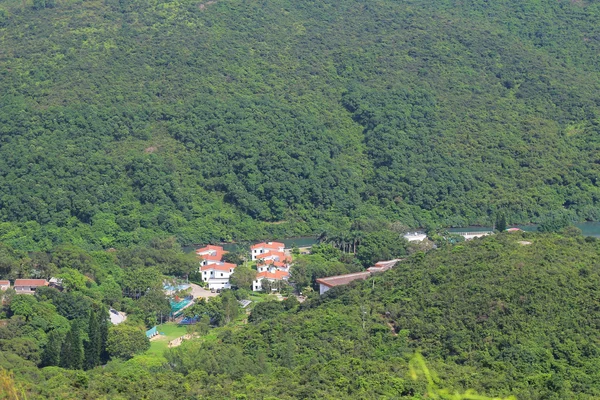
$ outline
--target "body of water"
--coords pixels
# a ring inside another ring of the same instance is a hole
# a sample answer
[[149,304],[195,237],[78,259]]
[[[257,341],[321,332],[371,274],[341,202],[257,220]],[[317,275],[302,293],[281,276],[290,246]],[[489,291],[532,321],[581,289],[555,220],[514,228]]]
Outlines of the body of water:
[[[313,236],[308,237],[301,237],[282,239],[284,240],[278,239],[274,241],[279,241],[284,243],[285,248],[292,248],[294,245],[299,248],[304,247],[309,247],[317,243],[317,239]],[[230,252],[235,251],[243,247],[243,246],[237,243],[222,243],[218,245],[223,247],[225,251],[229,251]],[[198,248],[202,247],[202,245],[194,245],[190,246],[184,246],[183,251],[187,253],[194,251]],[[255,244],[260,242],[256,241]]]
[[[309,247],[317,243],[316,237],[311,236],[309,237],[300,237],[276,240],[284,243],[286,248],[290,248],[294,246],[299,247]],[[592,236],[600,238],[600,222],[585,222],[575,224],[575,226],[582,230],[583,236]],[[471,226],[460,228],[448,228],[449,232],[455,233],[474,232],[491,231],[493,227]],[[516,227],[526,231],[532,232],[537,230],[538,225],[534,224],[528,225],[510,225],[509,227]],[[241,247],[241,245],[236,243],[224,243],[220,245],[227,251],[235,251]],[[186,252],[191,252],[200,247],[200,245],[184,246],[183,249]]]
[[[600,222],[586,222],[574,224],[575,226],[582,230],[582,234],[585,236],[592,236],[600,238]],[[471,227],[457,228],[449,228],[448,231],[454,233],[475,232],[488,231],[492,230],[492,227],[470,226]],[[538,225],[534,224],[528,225],[512,225],[508,227],[516,227],[521,229],[525,231],[533,232],[537,230]]]

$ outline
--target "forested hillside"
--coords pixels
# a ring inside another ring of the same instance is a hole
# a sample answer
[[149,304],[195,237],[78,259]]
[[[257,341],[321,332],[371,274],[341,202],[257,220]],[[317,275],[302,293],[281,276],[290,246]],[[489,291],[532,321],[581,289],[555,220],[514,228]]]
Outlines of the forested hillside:
[[[65,369],[48,365],[48,351],[53,333],[68,331],[69,321],[74,326],[87,316],[83,304],[74,310],[66,307],[74,295],[86,300],[87,307],[112,299],[102,295],[109,286],[105,283],[62,293],[50,290],[38,291],[35,296],[14,296],[9,308],[12,317],[0,329],[0,367],[15,370],[14,387],[22,389],[31,398],[72,399],[235,399],[432,399],[420,369],[416,380],[411,379],[410,364],[416,351],[421,351],[439,388],[463,394],[468,388],[487,395],[528,399],[597,399],[600,395],[600,344],[597,334],[600,322],[598,283],[600,271],[600,241],[593,238],[559,236],[555,234],[505,233],[414,255],[391,270],[373,278],[337,288],[301,304],[293,296],[284,301],[271,301],[255,304],[246,324],[228,325],[203,333],[201,337],[166,352],[164,359],[136,358],[120,362],[118,352],[106,366],[83,371],[67,365]],[[119,299],[138,319],[147,314],[148,294],[139,300]],[[217,307],[233,297],[230,291],[218,298]],[[51,316],[60,323],[51,331],[45,322]],[[84,333],[85,358],[91,337]],[[206,301],[193,306],[208,311]],[[109,330],[109,338],[119,329]],[[34,309],[22,306],[30,302]]]
[[348,221],[359,217],[397,219],[410,226],[489,223],[496,210],[504,210],[510,222],[540,221],[548,211],[560,210],[575,220],[600,219],[599,160],[600,50],[599,1],[469,1],[437,0],[417,1],[295,0],[250,1],[146,0],[0,0],[0,219],[0,239],[20,248],[49,248],[64,240],[94,248],[143,243],[156,234],[175,234],[185,243],[305,234],[329,227],[347,227]]

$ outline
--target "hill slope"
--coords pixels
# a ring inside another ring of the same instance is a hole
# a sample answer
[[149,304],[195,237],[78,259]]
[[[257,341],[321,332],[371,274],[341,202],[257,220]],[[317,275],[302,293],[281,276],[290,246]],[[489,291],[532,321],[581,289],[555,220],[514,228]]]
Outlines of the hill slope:
[[[597,334],[600,322],[598,283],[600,276],[600,240],[537,234],[501,234],[415,256],[371,280],[333,289],[324,296],[299,305],[295,300],[265,302],[255,306],[247,324],[223,328],[168,351],[164,365],[147,365],[143,358],[125,362],[111,361],[104,367],[82,372],[49,367],[41,369],[9,352],[1,365],[15,365],[18,383],[25,382],[31,398],[147,398],[340,399],[423,399],[426,389],[424,381],[410,379],[408,363],[419,349],[436,375],[437,384],[454,392],[469,389],[495,396],[515,395],[519,399],[593,399],[599,397],[600,344]],[[15,348],[15,354],[29,354],[26,348]]]
[[[533,2],[376,1],[215,1],[36,1],[32,4],[0,0],[0,187],[0,217],[4,222],[1,238],[27,248],[26,237],[37,236],[51,243],[67,240],[104,247],[142,241],[161,231],[178,235],[185,243],[258,237],[265,234],[304,234],[343,217],[382,217],[401,220],[408,225],[488,223],[490,214],[504,208],[513,222],[538,220],[550,210],[564,210],[579,219],[599,219],[600,192],[598,188],[598,114],[600,102],[598,2],[541,1]],[[287,221],[277,227],[267,222]]]

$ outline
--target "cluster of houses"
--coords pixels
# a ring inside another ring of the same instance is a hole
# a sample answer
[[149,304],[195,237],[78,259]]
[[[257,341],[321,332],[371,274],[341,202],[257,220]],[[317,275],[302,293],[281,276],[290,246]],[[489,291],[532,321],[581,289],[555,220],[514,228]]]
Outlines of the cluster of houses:
[[[252,291],[259,291],[263,290],[262,284],[265,280],[277,287],[279,283],[288,280],[290,275],[289,270],[292,260],[292,256],[286,253],[284,244],[279,242],[263,242],[251,246],[251,260],[256,261],[257,269],[257,273],[255,278],[252,283]],[[236,264],[225,262],[222,257],[227,253],[221,246],[208,245],[195,251],[200,259],[200,266],[199,271],[201,275],[202,281],[207,283],[210,290],[218,290],[231,288],[230,278],[236,268]]]
[[[263,291],[263,286],[266,281],[270,283],[272,289],[280,287],[279,284],[289,280],[292,261],[291,255],[285,251],[284,244],[277,242],[263,242],[251,246],[251,260],[256,262],[256,276],[252,283],[252,291]],[[236,268],[235,264],[224,262],[223,257],[227,252],[220,246],[209,245],[195,251],[200,259],[200,272],[203,281],[207,283],[210,290],[231,289],[230,278]],[[355,280],[365,280],[374,274],[386,271],[392,268],[401,260],[395,259],[387,261],[380,261],[366,271],[317,279],[320,289],[320,294],[323,294],[333,287],[347,284]]]

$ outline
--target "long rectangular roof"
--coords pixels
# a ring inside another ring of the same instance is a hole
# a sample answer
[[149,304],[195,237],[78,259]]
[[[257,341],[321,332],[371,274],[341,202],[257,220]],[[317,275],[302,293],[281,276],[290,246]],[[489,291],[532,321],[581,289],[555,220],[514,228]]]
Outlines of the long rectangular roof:
[[44,286],[48,285],[48,282],[44,279],[16,279],[15,282],[14,286]]
[[331,288],[337,286],[341,285],[345,285],[355,280],[365,280],[372,274],[368,271],[360,272],[342,275],[328,277],[322,278],[316,280],[317,283],[322,284]]

